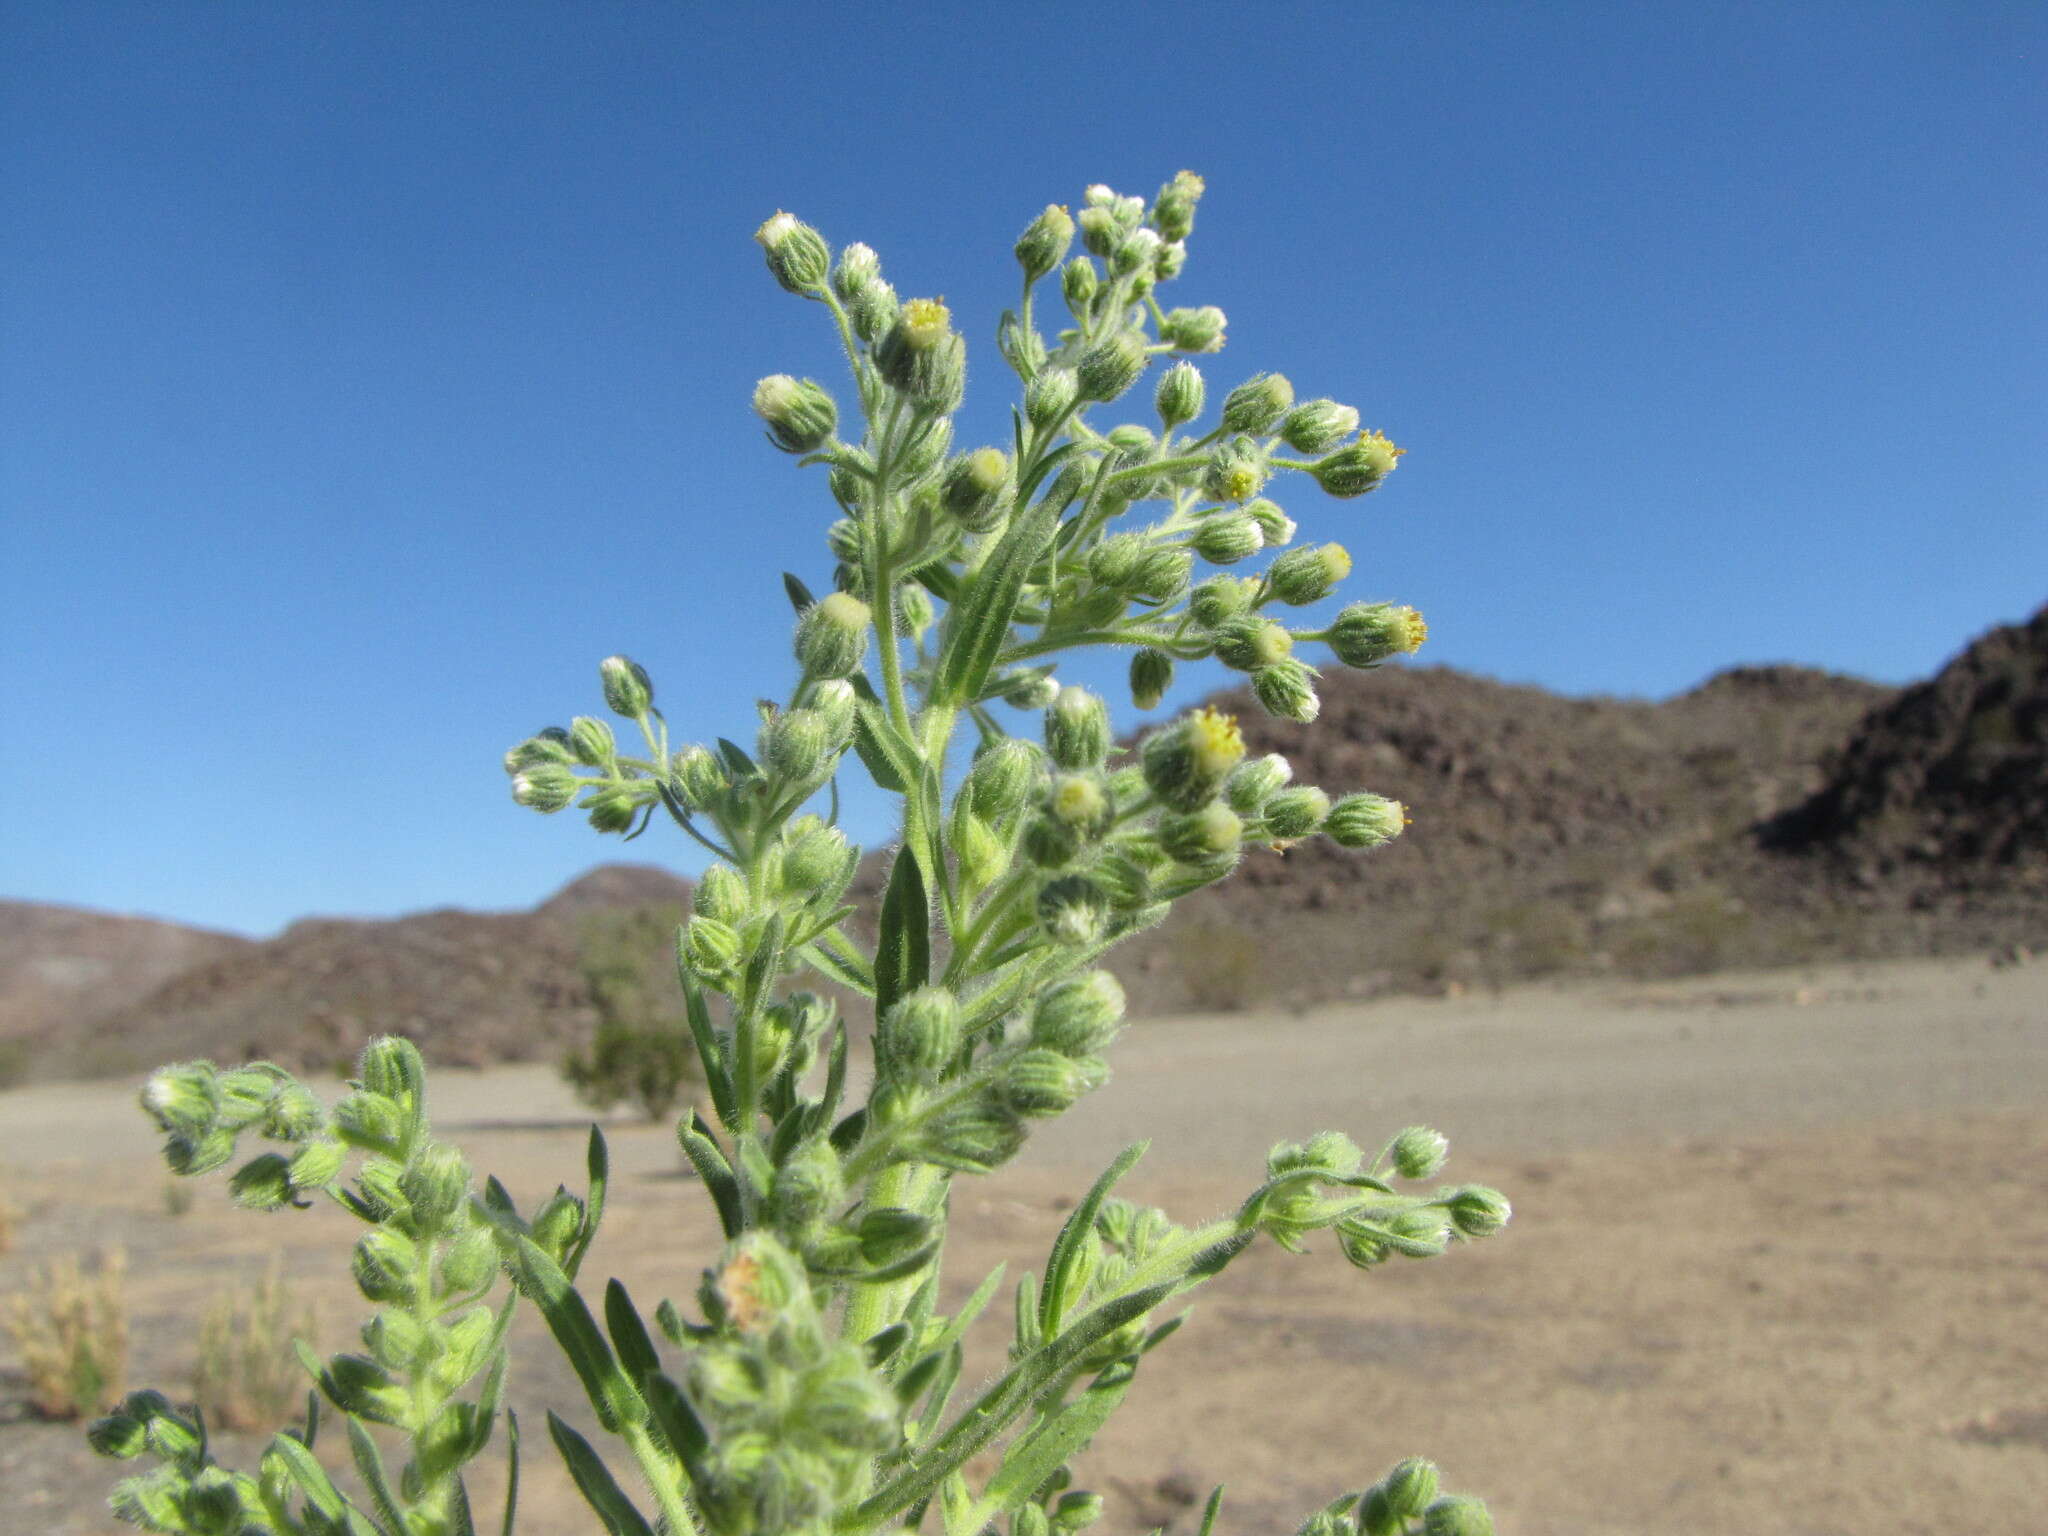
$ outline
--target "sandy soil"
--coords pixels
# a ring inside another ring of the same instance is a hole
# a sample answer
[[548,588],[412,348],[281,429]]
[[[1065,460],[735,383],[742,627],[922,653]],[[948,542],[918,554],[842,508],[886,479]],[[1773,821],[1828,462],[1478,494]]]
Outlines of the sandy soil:
[[[1150,1359],[1130,1402],[1086,1458],[1083,1480],[1111,1496],[1110,1530],[1191,1529],[1189,1501],[1227,1482],[1224,1530],[1287,1533],[1308,1509],[1414,1451],[1438,1458],[1452,1487],[1487,1495],[1502,1531],[1551,1536],[1662,1532],[1730,1536],[2048,1532],[2048,969],[1949,962],[1727,975],[1668,986],[1613,985],[1142,1024],[1117,1048],[1117,1081],[1003,1174],[957,1192],[951,1277],[962,1293],[997,1261],[1038,1268],[1067,1198],[1125,1141],[1149,1135],[1153,1147],[1124,1190],[1190,1219],[1226,1208],[1254,1184],[1265,1146],[1330,1125],[1367,1141],[1424,1118],[1453,1138],[1451,1176],[1497,1183],[1515,1198],[1517,1219],[1504,1236],[1435,1261],[1357,1274],[1327,1249],[1301,1258],[1257,1248],[1199,1296],[1189,1328]],[[349,1225],[332,1211],[257,1217],[228,1210],[216,1184],[174,1215],[143,1119],[111,1083],[0,1093],[0,1195],[23,1213],[0,1265],[0,1295],[51,1255],[119,1243],[129,1252],[134,1381],[180,1389],[192,1363],[196,1317],[224,1290],[255,1277],[272,1251],[321,1307],[323,1347],[342,1348],[361,1309],[341,1270]],[[592,1270],[622,1275],[643,1304],[687,1292],[716,1245],[700,1197],[658,1128],[613,1127],[620,1186]],[[512,1069],[436,1079],[438,1119],[527,1203],[580,1170],[581,1120],[546,1070]],[[101,1502],[118,1469],[85,1451],[76,1427],[29,1421],[11,1353],[0,1356],[0,1533],[115,1530]],[[592,1531],[543,1448],[529,1458],[523,1530],[533,1536]],[[579,1394],[527,1319],[514,1403],[530,1426]]]

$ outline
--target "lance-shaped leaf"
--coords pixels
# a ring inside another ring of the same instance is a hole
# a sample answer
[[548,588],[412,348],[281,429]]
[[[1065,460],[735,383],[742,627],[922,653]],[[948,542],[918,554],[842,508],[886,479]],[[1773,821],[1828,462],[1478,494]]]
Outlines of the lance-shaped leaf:
[[1063,1324],[1094,1222],[1103,1202],[1114,1186],[1141,1159],[1149,1143],[1142,1141],[1126,1147],[1095,1182],[1064,1224],[1049,1255],[1045,1282],[1039,1294],[1038,1319],[1042,1334],[1055,1334]]
[[548,1426],[552,1437],[579,1489],[611,1536],[655,1536],[654,1529],[633,1505],[596,1452],[585,1438],[551,1411],[548,1415]]
[[744,1223],[737,1179],[724,1155],[699,1115],[693,1110],[690,1118],[679,1123],[677,1135],[681,1148],[711,1195],[727,1238],[737,1237]]
[[887,792],[901,794],[918,779],[919,753],[890,720],[877,699],[860,695],[856,700],[855,750],[879,786]]
[[906,846],[895,858],[881,908],[875,968],[877,1017],[884,1015],[899,998],[928,981],[930,966],[930,912],[927,892],[917,856]]
[[693,1483],[703,1484],[709,1474],[709,1435],[695,1409],[673,1378],[657,1372],[643,1381],[643,1391],[648,1400],[654,1425],[671,1452],[678,1458]]
[[522,1292],[534,1300],[586,1390],[602,1426],[616,1434],[624,1424],[644,1421],[647,1407],[618,1363],[583,1299],[556,1263],[526,1235],[499,1231],[500,1242],[508,1251],[513,1277]]
[[626,1288],[615,1276],[607,1282],[605,1297],[606,1327],[621,1364],[636,1385],[661,1369],[658,1353]]
[[1122,1401],[1136,1372],[1120,1365],[1102,1373],[1075,1401],[1065,1405],[1009,1446],[998,1469],[985,1488],[976,1513],[985,1520],[989,1514],[1012,1511],[1030,1497],[1071,1458],[1081,1452]]
[[707,1090],[721,1122],[732,1128],[736,1112],[730,1065],[714,1031],[702,986],[688,961],[679,932],[677,950],[677,969],[686,1004],[686,1018],[705,1073]]
[[604,1211],[609,1179],[608,1146],[598,1126],[593,1123],[590,1128],[586,1154],[587,1187],[584,1218],[577,1238],[564,1261],[563,1270],[571,1280],[575,1278],[595,1236]]
[[354,1417],[344,1420],[354,1464],[380,1518],[393,1533],[405,1532],[408,1527],[391,1487],[378,1449],[366,1430]]
[[934,701],[958,707],[976,699],[1001,652],[1030,573],[1050,545],[1061,510],[1048,499],[1039,501],[1015,519],[977,574],[973,584],[950,610],[933,690]]

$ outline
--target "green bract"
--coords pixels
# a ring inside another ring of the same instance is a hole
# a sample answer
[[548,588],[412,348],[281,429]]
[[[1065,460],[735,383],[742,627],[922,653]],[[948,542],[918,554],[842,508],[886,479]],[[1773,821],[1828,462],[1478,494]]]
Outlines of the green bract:
[[[616,1536],[853,1536],[920,1526],[956,1536],[1072,1536],[1102,1513],[1070,1468],[1180,1319],[1172,1305],[1262,1236],[1295,1250],[1317,1235],[1356,1267],[1433,1254],[1504,1225],[1509,1204],[1486,1186],[1398,1187],[1438,1174],[1445,1141],[1426,1127],[1400,1131],[1373,1164],[1339,1132],[1276,1147],[1256,1188],[1231,1215],[1188,1227],[1111,1194],[1144,1150],[1131,1146],[1079,1200],[1046,1257],[1017,1288],[1014,1337],[999,1375],[967,1368],[962,1339],[999,1283],[992,1274],[953,1315],[938,1310],[950,1185],[1000,1164],[1110,1077],[1125,1001],[1103,955],[1260,849],[1316,837],[1367,850],[1401,833],[1404,808],[1358,787],[1298,785],[1277,753],[1250,760],[1236,719],[1198,708],[1120,747],[1107,701],[1056,678],[1061,658],[1094,647],[1126,651],[1134,703],[1155,708],[1183,663],[1214,659],[1244,672],[1267,711],[1303,723],[1317,715],[1316,671],[1292,654],[1297,638],[1323,640],[1354,667],[1415,649],[1425,630],[1413,609],[1358,603],[1319,631],[1291,629],[1268,610],[1330,597],[1352,564],[1339,544],[1309,545],[1229,576],[1194,567],[1248,563],[1296,534],[1277,496],[1362,496],[1392,474],[1399,451],[1345,407],[1262,371],[1230,391],[1210,425],[1201,370],[1174,361],[1149,393],[1132,391],[1162,353],[1219,351],[1226,321],[1214,305],[1162,309],[1153,292],[1183,271],[1203,182],[1182,172],[1151,202],[1091,186],[1078,214],[1048,206],[1015,242],[1022,294],[993,330],[1021,395],[1010,444],[953,451],[967,345],[942,302],[898,299],[877,257],[777,212],[755,233],[775,282],[825,311],[851,372],[847,411],[813,380],[776,372],[752,396],[773,444],[816,475],[824,596],[791,575],[793,682],[748,731],[674,742],[646,670],[622,655],[600,664],[601,698],[623,729],[587,715],[518,743],[504,758],[515,802],[546,813],[577,804],[599,831],[634,835],[663,818],[714,855],[674,942],[688,1039],[713,1116],[686,1115],[676,1133],[725,1231],[695,1297],[642,1311],[620,1283],[579,1284],[606,1209],[607,1149],[594,1127],[581,1190],[530,1191],[524,1204],[430,1133],[424,1063],[403,1039],[374,1041],[349,1092],[330,1109],[274,1066],[164,1068],[142,1093],[179,1173],[239,1164],[230,1191],[260,1209],[334,1200],[365,1226],[347,1262],[369,1305],[363,1352],[304,1359],[320,1398],[341,1415],[352,1476],[338,1485],[316,1411],[272,1440],[251,1474],[216,1465],[201,1427],[159,1394],[135,1393],[92,1431],[105,1454],[157,1461],[114,1496],[121,1518],[156,1532],[465,1536],[479,1527],[464,1470],[496,1433],[509,1321],[521,1298],[538,1309],[586,1392],[601,1444],[550,1413],[549,1434],[602,1528]],[[1310,1515],[1301,1529],[1336,1536],[1485,1530],[1484,1506],[1440,1491],[1435,1467],[1414,1458]],[[871,925],[845,902],[860,858],[837,824],[839,777],[862,772],[899,803],[902,818]],[[849,1060],[862,1039],[875,1067],[866,1103],[848,1102]],[[826,981],[860,1001],[856,1020],[807,986]],[[1043,319],[1038,284],[1056,274],[1060,318]],[[1092,419],[1124,400],[1156,423]],[[510,1496],[490,1528],[515,1529]]]

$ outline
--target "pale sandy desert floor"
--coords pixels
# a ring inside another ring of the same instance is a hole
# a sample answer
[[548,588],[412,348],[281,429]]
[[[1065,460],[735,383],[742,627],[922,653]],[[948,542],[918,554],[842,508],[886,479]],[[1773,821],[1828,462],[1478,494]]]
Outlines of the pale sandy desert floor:
[[[1224,1531],[1285,1536],[1311,1507],[1418,1451],[1441,1461],[1451,1486],[1487,1496],[1502,1531],[1531,1536],[1873,1536],[1889,1532],[2027,1536],[2048,1532],[2048,964],[1994,970],[1980,960],[1728,975],[1657,987],[1619,984],[1140,1024],[1116,1049],[1117,1081],[999,1176],[957,1190],[950,1274],[962,1292],[999,1260],[1036,1269],[1067,1199],[1126,1141],[1149,1135],[1153,1149],[1123,1190],[1188,1219],[1221,1211],[1254,1185],[1267,1144],[1335,1126],[1368,1143],[1421,1118],[1452,1137],[1450,1176],[1499,1184],[1517,1205],[1508,1233],[1440,1260],[1355,1273],[1334,1254],[1255,1249],[1200,1295],[1188,1328],[1148,1360],[1128,1406],[1085,1458],[1083,1481],[1109,1494],[1108,1532],[1191,1529],[1189,1499],[1227,1482]],[[0,1093],[0,1196],[23,1213],[0,1265],[0,1296],[52,1255],[116,1243],[128,1251],[134,1382],[184,1390],[199,1314],[222,1291],[255,1278],[272,1252],[321,1310],[323,1348],[342,1348],[361,1309],[344,1276],[348,1223],[331,1210],[258,1217],[230,1211],[216,1181],[174,1216],[146,1126],[123,1084]],[[715,1246],[702,1197],[658,1128],[611,1126],[620,1187],[589,1273],[622,1275],[638,1297],[686,1296]],[[438,1122],[528,1204],[580,1170],[581,1120],[550,1071],[527,1068],[437,1078]],[[0,1534],[113,1531],[102,1500],[118,1469],[83,1448],[78,1427],[29,1420],[11,1348],[0,1340]],[[515,1404],[529,1424],[581,1395],[528,1317],[516,1365]],[[542,1447],[530,1456],[521,1530],[535,1536],[595,1531]]]

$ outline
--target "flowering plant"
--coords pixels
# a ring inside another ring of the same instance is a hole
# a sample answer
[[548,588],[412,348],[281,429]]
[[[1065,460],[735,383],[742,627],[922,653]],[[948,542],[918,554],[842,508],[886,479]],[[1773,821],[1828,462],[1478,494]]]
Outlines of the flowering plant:
[[[1284,376],[1261,372],[1231,389],[1208,427],[1202,357],[1224,345],[1221,310],[1160,307],[1155,291],[1180,274],[1203,183],[1183,172],[1149,203],[1092,186],[1078,215],[1048,206],[1016,242],[1023,292],[996,337],[1023,390],[1007,446],[957,447],[967,348],[942,302],[899,298],[866,245],[832,251],[818,232],[779,212],[756,233],[775,280],[829,315],[851,370],[857,431],[821,384],[778,373],[752,399],[773,444],[823,474],[841,515],[827,533],[837,570],[823,598],[791,576],[796,677],[785,702],[763,705],[754,744],[676,745],[643,668],[620,656],[601,664],[604,704],[638,736],[630,747],[594,715],[523,741],[506,756],[515,801],[544,813],[578,805],[600,832],[632,834],[665,817],[712,853],[675,952],[710,1113],[684,1116],[677,1134],[725,1231],[690,1310],[666,1300],[646,1315],[614,1279],[594,1304],[578,1286],[605,1210],[606,1143],[593,1127],[585,1188],[526,1209],[431,1133],[420,1053],[398,1037],[373,1042],[348,1093],[330,1108],[275,1066],[164,1068],[143,1091],[180,1174],[226,1165],[245,1133],[272,1141],[229,1179],[236,1200],[264,1209],[329,1197],[363,1222],[352,1274],[373,1308],[360,1352],[305,1359],[320,1396],[246,1474],[216,1464],[197,1414],[141,1392],[92,1428],[100,1450],[159,1462],[115,1494],[121,1517],[155,1532],[439,1536],[475,1529],[465,1472],[502,1416],[507,1323],[521,1298],[537,1306],[579,1377],[607,1449],[552,1413],[548,1430],[599,1522],[613,1536],[854,1535],[938,1524],[950,1536],[1071,1536],[1102,1512],[1071,1466],[1180,1320],[1170,1308],[1262,1236],[1295,1250],[1320,1230],[1361,1270],[1497,1231],[1509,1205],[1483,1185],[1435,1186],[1446,1142],[1426,1127],[1401,1130],[1370,1160],[1341,1132],[1275,1147],[1253,1192],[1230,1214],[1190,1227],[1113,1194],[1144,1148],[1127,1148],[1075,1205],[1038,1273],[1021,1280],[1007,1366],[961,1407],[964,1333],[998,1286],[994,1273],[952,1314],[938,1309],[950,1185],[992,1169],[1106,1078],[1125,1003],[1104,953],[1259,848],[1320,836],[1363,850],[1398,836],[1407,818],[1393,800],[1296,784],[1282,756],[1248,759],[1235,721],[1198,708],[1120,750],[1102,697],[1053,681],[1057,657],[1091,647],[1128,648],[1135,706],[1157,707],[1179,662],[1217,657],[1278,717],[1314,719],[1317,674],[1294,650],[1316,640],[1357,668],[1415,649],[1425,632],[1412,608],[1355,603],[1322,628],[1293,628],[1281,614],[1329,598],[1352,565],[1340,544],[1303,544],[1267,486],[1292,471],[1339,498],[1375,491],[1401,452],[1335,400],[1298,401]],[[1488,1531],[1483,1504],[1439,1494],[1436,1468],[1414,1458],[1308,1517],[1313,1535]],[[901,804],[900,830],[868,943],[847,901],[860,857],[837,824],[837,777],[853,760]],[[360,1493],[346,1493],[314,1450],[322,1400],[339,1412]],[[1096,423],[1161,358],[1152,425]],[[866,1101],[849,1102],[849,1059],[862,1032],[873,1046]],[[1054,337],[1040,330],[1039,287],[1054,277],[1067,316]],[[793,980],[808,973],[861,1000],[859,1021]],[[1258,575],[1196,568],[1239,566],[1281,549]]]

